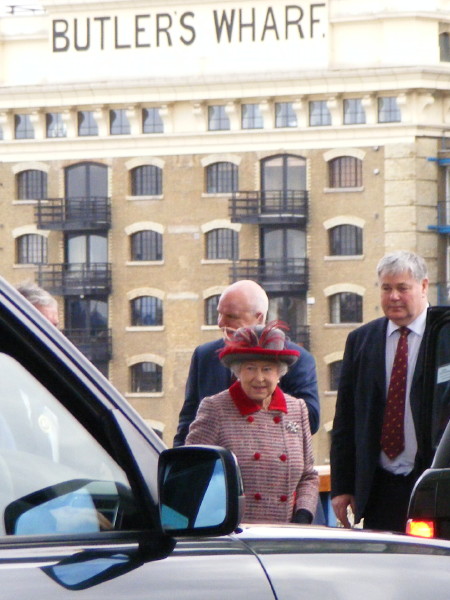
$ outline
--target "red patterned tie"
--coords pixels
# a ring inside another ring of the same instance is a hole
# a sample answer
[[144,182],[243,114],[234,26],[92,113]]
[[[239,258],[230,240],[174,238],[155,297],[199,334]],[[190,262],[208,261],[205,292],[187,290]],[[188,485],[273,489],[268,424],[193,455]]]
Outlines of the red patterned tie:
[[408,346],[407,337],[410,331],[407,327],[403,326],[399,328],[400,336],[398,342],[392,370],[388,393],[384,417],[381,440],[381,447],[389,458],[393,459],[404,450],[404,422],[406,390],[408,359]]

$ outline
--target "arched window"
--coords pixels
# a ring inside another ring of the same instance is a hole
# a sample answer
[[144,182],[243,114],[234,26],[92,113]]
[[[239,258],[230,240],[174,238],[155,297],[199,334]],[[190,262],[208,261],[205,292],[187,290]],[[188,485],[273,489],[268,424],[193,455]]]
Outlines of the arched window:
[[206,189],[207,193],[231,193],[238,190],[238,166],[230,162],[218,162],[208,166],[206,170]]
[[47,198],[47,173],[43,171],[32,169],[21,172],[17,174],[17,198],[20,200],[39,200]]
[[131,326],[157,326],[163,324],[163,307],[162,300],[153,296],[141,296],[131,300]]
[[205,325],[217,325],[218,319],[218,315],[217,308],[220,297],[220,293],[209,297],[205,299],[204,303],[205,315]]
[[328,165],[329,171],[329,188],[341,188],[362,187],[362,161],[356,157],[350,156],[341,156],[329,161]]
[[338,389],[340,377],[342,366],[342,360],[338,360],[333,362],[329,364],[329,376],[330,384],[329,391],[337,391]]
[[146,230],[137,232],[131,236],[131,260],[136,261],[160,261],[163,259],[162,240],[162,235],[156,231],[150,230]]
[[352,255],[361,255],[363,252],[363,243],[362,228],[354,225],[346,224],[342,224],[329,229],[329,251],[331,256]]
[[210,230],[206,235],[206,259],[211,260],[227,259],[230,260],[238,260],[239,254],[239,240],[238,233],[232,229],[224,228]]
[[329,297],[330,318],[330,322],[334,324],[343,323],[358,323],[362,322],[362,296],[351,292],[340,292]]
[[26,234],[16,238],[16,263],[21,264],[46,264],[48,259],[47,254],[47,240],[44,236],[37,234]]
[[152,165],[142,165],[131,170],[131,195],[135,196],[162,195],[162,168]]
[[135,393],[153,393],[162,391],[162,367],[154,362],[140,362],[131,366],[131,391]]

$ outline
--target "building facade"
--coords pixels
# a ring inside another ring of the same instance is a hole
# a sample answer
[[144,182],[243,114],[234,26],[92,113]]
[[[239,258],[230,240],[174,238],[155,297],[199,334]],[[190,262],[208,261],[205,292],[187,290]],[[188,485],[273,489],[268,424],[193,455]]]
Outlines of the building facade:
[[345,0],[270,2],[263,0],[186,1],[122,0],[44,0],[33,10],[9,6],[0,16],[0,272],[14,284],[32,278],[58,297],[64,331],[161,434],[168,445],[172,443],[192,351],[196,345],[217,338],[216,309],[219,293],[232,281],[248,277],[261,283],[270,296],[270,317],[288,321],[292,339],[308,348],[316,358],[322,413],[321,429],[314,437],[315,462],[326,465],[340,364],[348,332],[381,314],[375,267],[380,257],[389,250],[410,249],[425,256],[430,270],[431,302],[446,302],[450,275],[450,42],[450,0],[411,1]]

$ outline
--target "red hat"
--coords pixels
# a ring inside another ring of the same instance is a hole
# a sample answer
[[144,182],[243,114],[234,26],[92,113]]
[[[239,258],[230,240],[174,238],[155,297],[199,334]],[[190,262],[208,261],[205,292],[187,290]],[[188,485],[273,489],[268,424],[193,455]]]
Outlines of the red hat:
[[236,330],[232,336],[225,340],[225,347],[220,351],[219,356],[222,363],[228,367],[233,363],[254,360],[278,360],[285,363],[290,366],[296,362],[300,355],[299,351],[285,349],[286,336],[282,329],[288,329],[287,325],[279,321],[273,321],[265,326],[263,325],[258,325],[251,327],[243,327]]

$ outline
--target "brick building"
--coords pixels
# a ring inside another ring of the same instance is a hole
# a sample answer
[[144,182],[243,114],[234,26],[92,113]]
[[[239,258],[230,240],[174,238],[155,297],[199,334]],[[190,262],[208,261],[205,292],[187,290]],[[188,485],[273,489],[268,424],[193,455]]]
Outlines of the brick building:
[[18,3],[3,10],[0,19],[0,261],[2,274],[14,283],[33,278],[58,297],[64,330],[171,445],[191,354],[195,345],[218,337],[214,313],[219,293],[233,280],[252,277],[262,284],[271,296],[270,316],[288,321],[293,339],[309,348],[317,360],[323,424],[313,440],[317,463],[327,463],[337,380],[346,337],[351,329],[381,314],[374,266],[386,251],[403,248],[424,254],[431,272],[431,300],[445,302],[450,275],[449,229],[450,161],[450,0],[430,0],[424,9],[423,2],[342,0],[270,2],[264,0],[174,1],[159,3],[152,0],[43,0],[30,9]]

